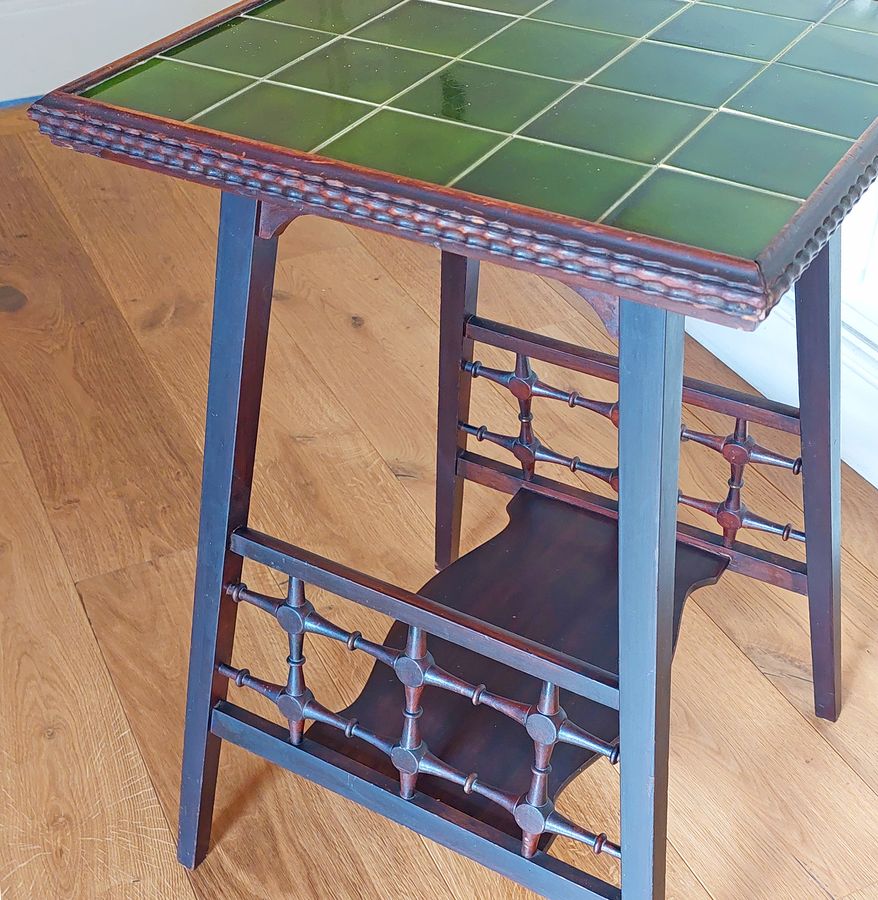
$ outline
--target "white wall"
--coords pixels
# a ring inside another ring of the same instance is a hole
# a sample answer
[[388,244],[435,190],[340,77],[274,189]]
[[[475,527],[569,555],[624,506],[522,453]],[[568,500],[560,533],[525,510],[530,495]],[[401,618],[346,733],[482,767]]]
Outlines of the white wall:
[[73,79],[121,57],[231,4],[232,0],[0,0],[0,103],[41,95]]
[[[878,253],[878,189],[871,189],[853,210],[842,227],[842,455],[845,461],[873,484],[878,485]],[[690,319],[686,325],[689,333],[766,396],[779,401],[798,405],[794,298],[789,294],[755,333],[748,334]]]

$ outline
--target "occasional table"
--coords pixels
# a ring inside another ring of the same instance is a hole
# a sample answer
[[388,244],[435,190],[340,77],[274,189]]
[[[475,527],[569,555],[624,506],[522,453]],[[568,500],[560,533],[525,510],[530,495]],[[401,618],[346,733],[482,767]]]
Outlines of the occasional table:
[[[816,713],[835,720],[840,706],[839,224],[878,173],[878,3],[868,0],[506,0],[248,0],[48,95],[30,109],[41,130],[59,145],[220,188],[222,197],[181,801],[179,859],[191,868],[207,853],[221,743],[230,741],[451,847],[551,898],[663,898],[664,894],[671,660],[688,593],[731,570],[799,593],[809,601]],[[435,246],[442,251],[436,511],[436,575],[416,594],[250,528],[248,516],[278,238],[291,220],[313,214]],[[796,287],[800,408],[683,377],[683,328],[686,315],[753,331],[792,287]],[[619,341],[619,358],[479,316],[477,301],[480,259],[555,278],[580,292]],[[619,427],[618,465],[599,465],[548,447],[539,439],[538,410],[544,403],[567,404],[571,414],[603,417]],[[376,661],[359,698],[347,710],[328,710],[308,686],[305,643],[334,640]],[[572,779],[603,758],[621,772],[621,839],[560,814],[554,801]],[[289,635],[288,679],[279,685],[230,664],[239,604],[256,605]],[[778,466],[803,479],[805,528],[750,509],[744,477],[749,466]],[[509,494],[508,523],[487,543],[459,556],[461,506],[466,479]],[[716,450],[728,464],[729,481],[710,499],[678,492],[680,439]],[[383,644],[342,628],[323,616],[309,598],[313,586],[395,620]],[[470,420],[470,389],[481,378],[508,389],[520,411],[516,434]],[[621,860],[620,884],[607,883],[551,855],[555,839],[572,840]],[[604,402],[542,380],[544,363],[619,384],[618,401]],[[244,558],[271,567],[289,578],[284,598],[255,593],[240,581]],[[230,680],[275,702],[283,727],[228,701]],[[727,416],[728,434],[707,434],[680,425],[682,402]],[[755,443],[751,424],[798,436],[802,455],[786,456]],[[550,477],[554,466],[609,485],[619,501]],[[678,503],[714,519],[710,531],[677,522]],[[477,344],[506,352],[508,368],[489,368],[477,359]],[[777,552],[745,541],[748,528],[776,536]],[[778,551],[789,540],[805,543],[806,563]],[[509,464],[477,451],[483,441],[509,451]]]

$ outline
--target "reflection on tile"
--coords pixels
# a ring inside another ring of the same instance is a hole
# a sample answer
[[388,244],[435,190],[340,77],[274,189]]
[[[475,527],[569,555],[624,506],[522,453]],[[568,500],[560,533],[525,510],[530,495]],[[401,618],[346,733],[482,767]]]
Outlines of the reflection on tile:
[[780,121],[857,139],[878,115],[878,86],[802,69],[777,64],[759,76],[729,104],[731,108]]
[[587,86],[576,90],[524,130],[524,134],[534,138],[614,155],[646,163],[658,162],[688,135],[709,114],[705,109]]
[[170,51],[166,55],[238,73],[257,76],[263,76],[279,68],[332,38],[327,34],[250,19],[236,19],[182,45]]
[[878,4],[873,0],[848,0],[848,2],[830,15],[827,20],[828,24],[845,27],[868,32],[878,33]]
[[269,84],[260,84],[197,119],[197,125],[219,131],[243,136],[297,150],[310,150],[370,111],[373,107],[351,101]]
[[660,170],[651,176],[606,219],[607,224],[662,238],[685,243],[747,259],[753,259],[762,252],[799,206],[798,202],[689,174]]
[[394,6],[400,0],[332,0],[332,2],[320,2],[320,0],[277,0],[255,10],[253,15],[270,20],[342,34]]
[[781,62],[819,71],[878,83],[878,34],[866,33],[828,25],[818,25],[787,53],[782,57]]
[[469,54],[468,58],[480,62],[563,79],[580,80],[590,75],[632,43],[629,38],[523,19]]
[[252,83],[252,79],[166,60],[153,59],[137,66],[85,92],[84,96],[91,97],[106,103],[178,120],[185,120]]
[[334,43],[275,75],[272,80],[377,103],[384,102],[447,62],[443,57],[358,41],[345,39]]
[[710,6],[694,5],[653,34],[655,40],[732,54],[767,61],[772,59],[809,26],[805,21],[754,13],[747,11]]
[[303,152],[312,152],[440,186],[456,182],[485,195],[588,219],[606,215],[617,225],[745,257],[759,252],[797,206],[794,197],[806,198],[878,116],[878,0],[412,0],[270,0],[85,92],[115,106]]
[[831,10],[837,4],[838,0],[723,0],[722,5],[742,9],[802,19],[811,22],[815,22],[819,20]]
[[645,166],[606,158],[570,149],[553,147],[517,138],[508,143],[457,183],[455,187],[478,194],[588,220],[595,220],[648,171]]
[[684,9],[684,4],[678,0],[625,0],[621,2],[608,2],[604,0],[553,0],[548,6],[544,6],[532,14],[532,18],[552,22],[571,25],[636,37],[642,37],[674,14]]
[[809,196],[850,147],[850,141],[728,113],[719,113],[670,158],[669,165],[768,190],[801,198]]
[[430,3],[419,0],[411,1],[354,31],[355,37],[388,44],[452,56],[460,55],[507,24],[511,19],[490,13]]
[[668,99],[714,107],[720,105],[758,72],[761,66],[759,62],[671,45],[646,42],[634,48],[595,77],[590,83]]
[[462,62],[441,71],[394,102],[393,106],[459,122],[505,131],[512,131],[549,105],[552,101],[571,88],[568,83]]
[[541,4],[544,0],[467,0],[465,5],[475,7],[507,13],[514,15],[523,15],[529,13]]
[[502,137],[492,133],[442,121],[385,109],[342,136],[320,151],[321,155],[407,177],[424,180],[437,184],[445,184],[501,141]]

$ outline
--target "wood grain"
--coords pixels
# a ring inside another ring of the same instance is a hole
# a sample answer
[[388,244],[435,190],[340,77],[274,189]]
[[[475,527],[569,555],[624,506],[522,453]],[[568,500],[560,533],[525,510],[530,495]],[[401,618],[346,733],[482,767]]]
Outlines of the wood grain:
[[[10,415],[5,429],[25,450],[11,467],[0,462],[0,547],[13,543],[15,567],[13,626],[4,628],[3,683],[27,694],[29,713],[3,717],[3,759],[43,759],[46,743],[35,709],[62,709],[72,735],[58,785],[89,769],[96,746],[112,747],[119,700],[130,725],[131,778],[150,778],[149,792],[131,803],[130,784],[111,767],[100,785],[101,804],[84,835],[112,834],[120,817],[166,842],[142,855],[141,895],[101,873],[129,871],[127,840],[102,860],[57,851],[34,860],[14,844],[8,861],[0,844],[0,874],[24,896],[151,896],[344,898],[425,897],[518,900],[531,895],[480,867],[233,748],[222,756],[214,850],[188,883],[170,861],[178,789],[181,722],[194,564],[194,522],[204,405],[217,194],[54,148],[8,114],[0,116],[0,280],[28,298],[0,292],[0,387]],[[845,710],[836,726],[813,719],[804,599],[734,576],[699,592],[687,606],[675,665],[668,895],[678,900],[878,898],[878,755],[874,747],[878,660],[871,644],[878,629],[876,491],[846,471],[844,572]],[[431,576],[438,254],[429,248],[309,218],[294,222],[282,240],[254,504],[254,525],[413,589]],[[592,312],[579,310],[570,291],[531,276],[484,266],[482,314],[606,350],[613,344]],[[539,436],[558,449],[601,464],[615,459],[615,430],[585,412],[543,402],[536,410]],[[306,670],[313,690],[333,709],[352,701],[369,672],[366,660],[333,643],[313,641]],[[561,810],[576,820],[617,834],[618,777],[608,766],[595,766],[562,797]],[[283,634],[255,610],[243,608],[234,662],[273,680],[284,676]],[[801,517],[800,483],[788,473],[753,470],[747,480],[754,508],[773,517]],[[471,547],[502,527],[505,498],[468,486],[464,544]],[[720,497],[728,469],[705,448],[687,448],[681,478],[686,491]],[[29,821],[52,822],[57,803],[32,770],[12,773],[13,797],[26,799]],[[387,621],[317,591],[312,598],[322,613],[377,640]],[[506,393],[483,381],[474,395],[474,420],[515,430],[515,409]],[[687,373],[741,387],[740,381],[697,345],[688,344]],[[609,399],[614,387],[543,367],[557,386]],[[559,841],[557,853],[612,878],[615,866]],[[730,421],[687,409],[690,426],[725,433]],[[281,593],[271,573],[254,569],[246,575],[255,588]],[[509,356],[480,347],[485,364],[508,364]],[[790,439],[772,435],[771,447],[794,453]],[[752,542],[779,549],[773,538],[755,535]],[[687,510],[682,517],[705,526],[705,518]],[[76,581],[88,618],[76,602]]]
[[0,171],[16,189],[0,191],[0,284],[13,287],[21,299],[4,313],[0,337],[0,387],[9,416],[73,578],[77,580],[172,551],[177,540],[191,541],[194,535],[197,476],[200,466],[195,444],[190,440],[94,266],[28,160],[19,136],[0,140]]
[[155,791],[36,491],[6,413],[0,405],[0,699],[0,895],[11,900],[52,897],[184,898],[193,896],[184,872],[176,865],[172,832],[157,802]]

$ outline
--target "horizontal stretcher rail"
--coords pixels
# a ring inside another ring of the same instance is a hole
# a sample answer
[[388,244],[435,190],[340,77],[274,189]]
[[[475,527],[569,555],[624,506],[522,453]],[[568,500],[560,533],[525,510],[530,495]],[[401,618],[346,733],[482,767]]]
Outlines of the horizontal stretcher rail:
[[414,831],[474,860],[544,896],[561,900],[621,900],[621,890],[541,851],[529,860],[520,854],[520,841],[419,792],[411,801],[399,797],[397,782],[305,737],[300,746],[293,746],[284,728],[226,701],[220,701],[212,711],[211,732],[223,740],[232,743],[403,825]]
[[413,593],[252,529],[244,528],[232,534],[230,548],[234,553],[400,621],[537,678],[554,684],[614,709],[619,705],[618,676],[481,620],[467,615],[421,595]]
[[[677,523],[677,540],[686,545],[716,553],[729,559],[728,571],[746,575],[756,579],[803,595],[807,595],[807,568],[804,563],[751,545],[739,543],[730,548],[723,545],[722,536],[684,523]],[[457,472],[463,478],[512,495],[522,488],[556,499],[564,500],[587,510],[613,518],[619,518],[617,501],[544,477],[536,476],[528,482],[523,480],[519,469],[481,455],[466,451],[458,456]]]
[[[467,319],[466,335],[473,340],[608,381],[618,382],[618,359],[614,356],[534,333],[477,316]],[[797,435],[801,433],[799,410],[794,407],[730,388],[691,378],[684,378],[683,402],[692,406],[710,410],[736,418],[740,418],[784,432]]]

